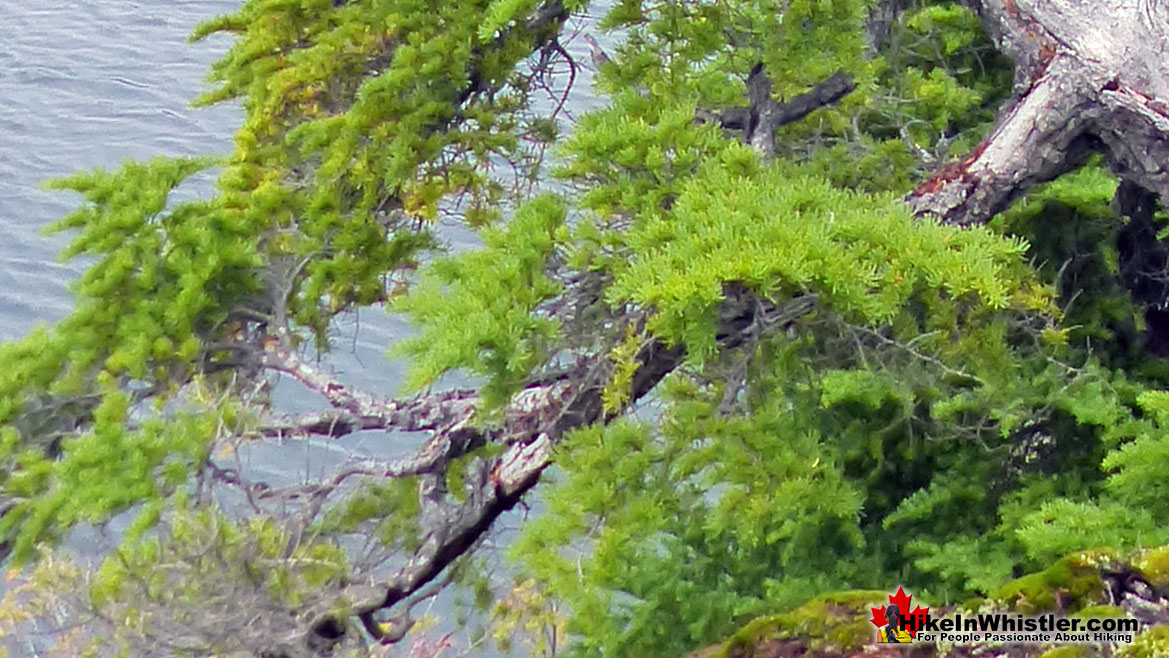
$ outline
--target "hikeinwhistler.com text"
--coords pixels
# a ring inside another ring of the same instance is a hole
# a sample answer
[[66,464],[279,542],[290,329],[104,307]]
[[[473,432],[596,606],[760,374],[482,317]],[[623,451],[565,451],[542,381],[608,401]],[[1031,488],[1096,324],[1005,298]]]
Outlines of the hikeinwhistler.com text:
[[1128,618],[1069,618],[1048,613],[1031,616],[988,613],[972,615],[955,614],[938,619],[929,616],[905,619],[905,628],[917,628],[915,640],[921,642],[937,642],[958,644],[977,643],[1131,643],[1142,628],[1139,620]]

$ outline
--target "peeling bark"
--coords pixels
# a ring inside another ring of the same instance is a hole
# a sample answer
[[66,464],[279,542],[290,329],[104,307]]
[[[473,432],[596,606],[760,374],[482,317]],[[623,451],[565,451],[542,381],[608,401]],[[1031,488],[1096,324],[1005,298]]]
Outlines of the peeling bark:
[[1001,51],[1013,58],[1016,65],[1015,98],[1001,114],[995,130],[970,155],[938,172],[905,198],[918,215],[934,215],[949,223],[970,224],[986,221],[1029,188],[1079,166],[1090,152],[1103,151],[1112,170],[1122,179],[1154,193],[1164,202],[1169,198],[1169,102],[1169,81],[1164,66],[1169,50],[1169,7],[1159,0],[971,0],[966,3],[976,11]]

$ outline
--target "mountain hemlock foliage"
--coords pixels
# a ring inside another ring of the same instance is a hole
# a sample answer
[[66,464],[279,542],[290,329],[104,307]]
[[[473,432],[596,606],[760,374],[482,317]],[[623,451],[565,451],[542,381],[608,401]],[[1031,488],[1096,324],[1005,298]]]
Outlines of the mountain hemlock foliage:
[[[540,655],[676,656],[724,638],[746,621],[836,590],[906,588],[939,605],[992,595],[1004,583],[1082,549],[1129,551],[1169,543],[1169,368],[1144,346],[1145,308],[1126,289],[1118,238],[1126,222],[1110,205],[1118,183],[1097,160],[1021,198],[987,226],[957,227],[913,217],[900,198],[928,173],[977,146],[1011,91],[1012,73],[971,12],[956,3],[917,0],[875,40],[865,0],[618,1],[602,8],[581,1],[246,0],[238,12],[202,24],[193,36],[235,35],[198,104],[239,101],[245,117],[232,153],[209,159],[164,158],[82,173],[49,184],[82,194],[81,206],[48,229],[74,237],[62,257],[92,263],[73,287],[75,309],[67,319],[0,348],[0,536],[27,582],[0,605],[0,625],[11,633],[39,612],[65,610],[110,632],[63,636],[64,647],[88,655],[221,655],[258,649],[246,628],[215,624],[209,610],[257,610],[269,639],[324,611],[351,614],[348,586],[391,572],[428,542],[424,475],[358,474],[298,500],[243,481],[232,456],[270,434],[273,342],[327,354],[334,321],[373,306],[411,319],[418,332],[386,348],[411,362],[407,396],[441,390],[446,376],[471,377],[481,398],[469,425],[498,429],[525,388],[583,356],[605,372],[601,420],[567,430],[538,489],[539,504],[509,548],[503,573],[471,549],[438,577],[474,594],[483,641]],[[785,103],[841,70],[857,85],[849,95],[777,130],[775,159],[765,159],[729,126],[695,119],[705,110],[747,107],[747,81],[758,64],[772,80],[771,98]],[[566,17],[596,14],[615,44],[594,83],[608,104],[569,120],[552,112],[568,76],[547,71],[565,57]],[[57,546],[75,527],[128,522],[118,547],[93,571],[75,565]],[[728,348],[721,311],[734,290],[773,310],[805,305],[773,325],[758,319]],[[443,497],[458,502],[475,497],[474,467],[504,450],[490,442],[442,465]],[[645,398],[635,389],[644,347],[656,342],[685,356]],[[482,244],[456,254],[445,249],[438,219],[455,216]],[[174,189],[209,168],[218,172],[215,194],[201,201],[175,201]]]

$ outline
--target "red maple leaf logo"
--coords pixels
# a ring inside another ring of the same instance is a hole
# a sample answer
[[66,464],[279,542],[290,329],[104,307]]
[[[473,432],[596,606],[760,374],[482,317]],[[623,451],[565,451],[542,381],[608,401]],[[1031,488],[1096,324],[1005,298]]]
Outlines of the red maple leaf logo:
[[[906,620],[905,628],[909,633],[911,637],[916,637],[916,632],[925,623],[929,608],[924,608],[919,605],[911,611],[910,606],[913,598],[904,592],[900,585],[895,595],[889,595],[889,602],[898,606],[902,619]],[[870,607],[873,616],[870,621],[879,628],[884,627],[888,622],[885,615],[885,607]]]

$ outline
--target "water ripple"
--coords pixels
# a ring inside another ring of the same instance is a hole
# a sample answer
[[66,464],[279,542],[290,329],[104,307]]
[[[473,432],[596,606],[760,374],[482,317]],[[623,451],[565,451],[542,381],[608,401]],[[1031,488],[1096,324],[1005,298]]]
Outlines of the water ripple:
[[147,1],[97,0],[82,2],[32,3],[22,0],[0,0],[0,150],[0,340],[19,337],[38,324],[55,321],[68,312],[71,302],[67,286],[81,271],[80,264],[56,264],[56,254],[68,238],[46,239],[40,235],[43,227],[75,207],[76,195],[43,192],[42,181],[95,167],[115,168],[128,158],[147,159],[161,154],[184,155],[226,152],[239,119],[238,108],[227,106],[193,111],[188,101],[207,89],[203,80],[209,63],[224,52],[230,41],[217,36],[190,46],[185,39],[198,22],[239,8],[238,0],[151,0]]

